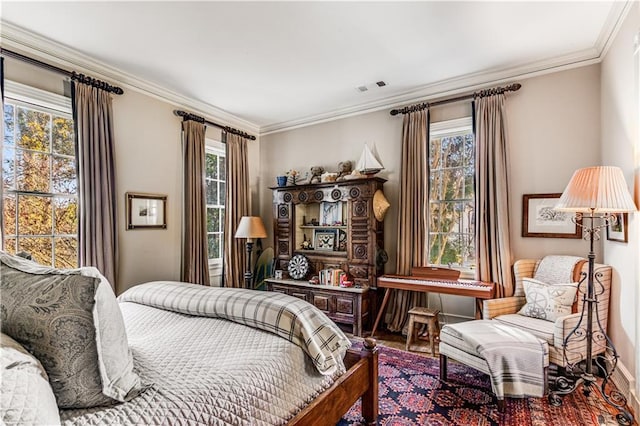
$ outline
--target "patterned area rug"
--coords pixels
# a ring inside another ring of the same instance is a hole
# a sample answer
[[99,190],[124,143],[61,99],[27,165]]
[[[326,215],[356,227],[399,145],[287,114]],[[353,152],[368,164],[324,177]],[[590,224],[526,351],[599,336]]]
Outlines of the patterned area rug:
[[[598,392],[593,392],[588,399],[580,390],[564,397],[562,407],[551,406],[545,398],[533,398],[521,399],[507,398],[506,412],[500,413],[487,375],[452,360],[448,361],[448,382],[439,381],[439,360],[379,345],[379,425],[386,426],[415,425],[444,426],[493,425],[516,426],[585,426],[617,423],[604,407]],[[337,425],[361,425],[360,406],[358,401]]]

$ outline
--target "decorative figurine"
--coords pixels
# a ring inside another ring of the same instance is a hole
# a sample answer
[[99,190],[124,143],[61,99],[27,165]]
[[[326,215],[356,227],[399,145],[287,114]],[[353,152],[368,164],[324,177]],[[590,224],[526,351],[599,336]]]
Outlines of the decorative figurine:
[[350,161],[343,161],[338,164],[338,170],[337,181],[341,181],[344,180],[344,176],[351,174],[352,170],[352,162]]
[[320,183],[321,181],[321,176],[324,172],[324,168],[320,166],[315,166],[311,167],[311,177],[309,183],[313,184],[316,183]]

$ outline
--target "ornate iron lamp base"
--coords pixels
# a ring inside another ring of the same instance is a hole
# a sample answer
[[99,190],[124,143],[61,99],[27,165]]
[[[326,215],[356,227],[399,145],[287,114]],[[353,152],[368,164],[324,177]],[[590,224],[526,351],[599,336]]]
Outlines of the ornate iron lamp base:
[[634,424],[634,419],[632,415],[626,408],[626,399],[621,393],[609,385],[609,381],[612,371],[603,369],[604,366],[598,360],[596,363],[600,369],[606,371],[605,376],[599,386],[595,375],[581,371],[577,374],[567,371],[567,375],[557,377],[554,384],[555,389],[549,393],[548,399],[550,404],[554,406],[560,406],[562,403],[562,396],[572,393],[582,386],[582,391],[588,398],[593,390],[600,393],[606,402],[617,410],[616,419],[619,425],[630,425]]

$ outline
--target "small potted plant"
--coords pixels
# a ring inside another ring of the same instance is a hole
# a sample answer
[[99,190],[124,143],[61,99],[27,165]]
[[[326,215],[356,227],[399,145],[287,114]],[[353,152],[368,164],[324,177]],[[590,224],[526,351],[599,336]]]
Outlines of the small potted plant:
[[287,185],[287,181],[288,177],[285,173],[285,175],[278,176],[276,177],[277,183],[277,184],[279,187],[283,187]]

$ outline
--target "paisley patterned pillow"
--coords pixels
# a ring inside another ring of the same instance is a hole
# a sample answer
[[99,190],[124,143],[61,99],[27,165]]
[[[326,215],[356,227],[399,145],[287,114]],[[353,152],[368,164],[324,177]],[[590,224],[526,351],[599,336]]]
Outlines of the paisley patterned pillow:
[[549,321],[554,321],[558,318],[571,314],[572,310],[572,305],[576,296],[578,283],[558,284],[549,284],[530,278],[523,278],[523,285],[526,298],[526,304],[522,307],[518,313],[525,316],[541,319]]
[[2,332],[14,338],[41,362],[47,373],[59,408],[86,408],[128,400],[135,396],[140,386],[140,379],[133,371],[133,360],[128,348],[122,317],[111,287],[93,267],[89,270],[57,270],[0,252],[0,289],[2,296],[0,303],[0,319],[2,323]]

